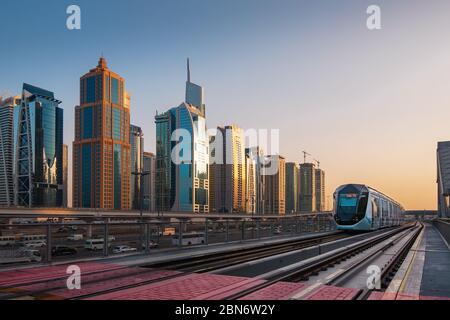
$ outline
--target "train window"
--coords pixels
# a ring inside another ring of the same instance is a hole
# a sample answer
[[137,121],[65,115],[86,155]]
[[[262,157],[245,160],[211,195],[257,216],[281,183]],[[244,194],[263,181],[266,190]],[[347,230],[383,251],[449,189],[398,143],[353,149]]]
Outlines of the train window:
[[368,198],[368,193],[366,192],[364,193],[363,193],[359,201],[358,208],[357,212],[359,213],[357,214],[365,214],[367,208]]
[[351,197],[351,198],[343,196],[341,196],[339,201],[339,205],[342,207],[355,207],[358,199],[355,197]]

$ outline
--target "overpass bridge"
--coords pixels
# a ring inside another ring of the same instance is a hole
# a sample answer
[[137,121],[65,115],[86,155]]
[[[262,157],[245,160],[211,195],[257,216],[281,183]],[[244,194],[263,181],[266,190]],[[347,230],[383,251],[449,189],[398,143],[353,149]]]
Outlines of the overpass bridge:
[[155,219],[167,219],[171,218],[182,219],[256,219],[269,219],[290,218],[323,215],[331,215],[331,212],[298,213],[290,214],[269,214],[235,213],[199,213],[177,212],[167,211],[169,212],[152,212],[144,211],[141,216],[140,211],[107,210],[93,209],[77,209],[55,208],[0,208],[0,218],[88,218],[96,219],[107,218],[115,218],[130,219],[134,218]]

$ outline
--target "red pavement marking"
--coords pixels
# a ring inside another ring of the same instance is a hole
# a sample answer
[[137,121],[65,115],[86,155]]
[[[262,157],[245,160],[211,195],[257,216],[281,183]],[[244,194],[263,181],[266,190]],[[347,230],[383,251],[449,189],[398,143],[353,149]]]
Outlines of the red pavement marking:
[[97,296],[87,299],[92,300],[195,300],[199,297],[213,298],[227,291],[237,289],[237,284],[242,284],[247,285],[251,282],[260,281],[262,280],[251,279],[240,277],[209,274],[192,274],[151,284]]
[[116,279],[112,279],[83,285],[83,280],[81,281],[81,290],[74,290],[62,289],[53,291],[49,293],[50,295],[66,299],[73,298],[85,295],[96,293],[107,290],[119,288],[125,286],[136,284],[146,281],[155,280],[174,275],[181,274],[177,271],[165,270],[156,270],[152,271],[148,269],[149,272],[143,274],[127,276]]
[[429,296],[421,296],[420,295],[419,300],[450,300],[450,297],[445,297]]
[[306,287],[306,285],[301,283],[278,282],[274,284],[262,289],[252,293],[239,299],[240,300],[286,300],[290,298],[293,294]]
[[242,281],[207,293],[206,294],[195,297],[195,300],[222,300],[232,295],[253,287],[265,282],[267,280],[253,278],[249,278]]
[[375,291],[371,293],[367,300],[382,300],[382,299],[385,294],[384,292]]
[[351,300],[356,297],[356,296],[360,290],[351,288],[347,288],[331,286],[327,286],[323,285],[306,296],[303,300]]
[[398,293],[377,292],[374,292],[369,296],[368,300],[450,300],[450,298],[445,297],[425,296],[420,296],[401,293],[397,294]]
[[[66,276],[66,270],[69,264],[65,265],[51,266],[16,270],[0,272],[0,287],[5,286],[19,286],[22,284],[29,282],[50,280]],[[77,263],[81,270],[82,274],[100,271],[104,271],[122,268],[124,267],[118,265],[90,262],[83,263]]]
[[[89,273],[85,275],[81,274],[81,279],[83,285],[88,282],[97,281],[101,281],[104,279],[114,277],[124,277],[131,273],[141,272],[146,271],[150,271],[151,269],[140,268],[134,267],[126,268],[108,270],[103,272],[95,273]],[[28,291],[51,290],[60,290],[54,288],[60,287],[65,288],[66,284],[67,276],[63,278],[55,280],[50,280],[45,282],[41,282],[34,284],[23,286],[15,287],[21,290]]]

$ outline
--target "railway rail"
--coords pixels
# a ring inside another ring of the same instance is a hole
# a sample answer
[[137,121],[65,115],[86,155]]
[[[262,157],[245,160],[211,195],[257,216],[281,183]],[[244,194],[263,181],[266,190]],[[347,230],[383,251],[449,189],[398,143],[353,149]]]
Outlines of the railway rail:
[[[391,247],[402,238],[409,235],[409,239],[405,245],[394,255],[388,265],[382,271],[381,279],[386,285],[391,275],[404,257],[420,232],[423,226],[419,225],[407,225],[359,242],[321,255],[268,273],[260,276],[262,278],[268,280],[263,283],[226,297],[226,300],[237,300],[257,291],[261,290],[281,281],[290,282],[298,282],[307,280],[310,276],[315,276],[324,271],[342,262],[352,258],[381,243],[388,241],[382,248],[373,254],[366,257],[344,272],[340,277],[347,276],[359,266],[368,261],[388,248]],[[373,289],[362,290],[358,296],[359,299],[366,299],[370,294]],[[334,281],[330,280],[329,282],[323,284],[330,284]],[[335,285],[339,281],[336,276]]]

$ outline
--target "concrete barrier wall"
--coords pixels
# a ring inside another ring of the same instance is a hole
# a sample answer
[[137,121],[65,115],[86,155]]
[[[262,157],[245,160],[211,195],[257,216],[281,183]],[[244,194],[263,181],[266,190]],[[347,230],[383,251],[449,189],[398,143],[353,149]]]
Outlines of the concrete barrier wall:
[[318,245],[280,254],[275,256],[270,256],[219,270],[216,273],[234,276],[254,277],[258,275],[266,273],[275,269],[284,267],[331,251],[369,238],[383,232],[383,230],[379,230],[374,232],[365,233]]
[[450,222],[448,221],[439,220],[435,220],[433,223],[435,227],[439,230],[440,233],[444,238],[447,242],[447,244],[450,244]]

